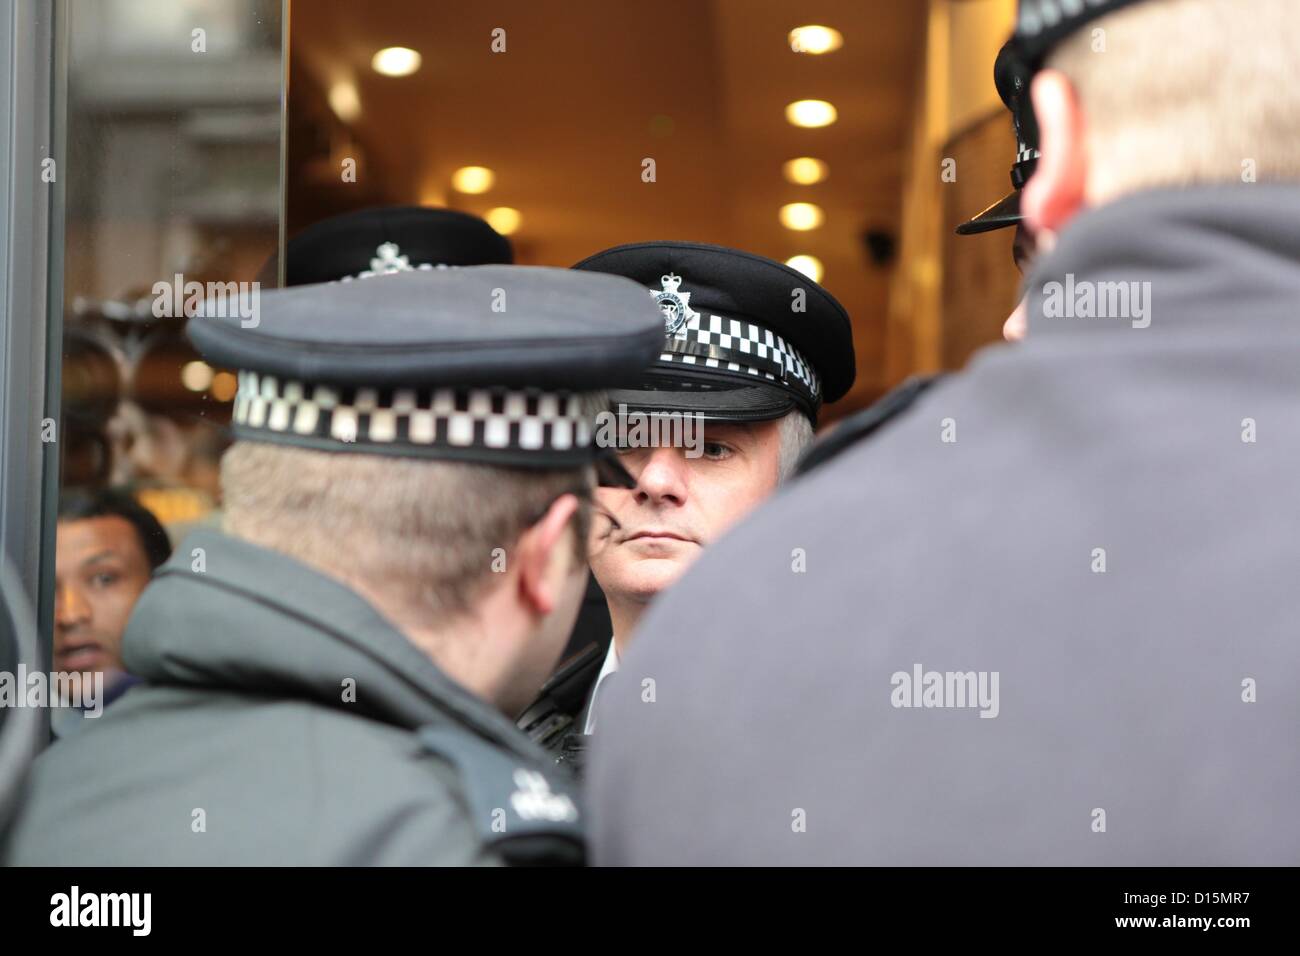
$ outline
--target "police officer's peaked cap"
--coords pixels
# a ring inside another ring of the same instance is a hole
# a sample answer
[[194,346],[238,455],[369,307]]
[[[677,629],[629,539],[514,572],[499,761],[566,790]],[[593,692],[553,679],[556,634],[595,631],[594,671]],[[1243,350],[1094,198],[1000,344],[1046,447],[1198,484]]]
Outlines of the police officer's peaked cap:
[[1034,74],[1055,45],[1091,21],[1131,4],[1138,0],[1020,0],[1015,32],[999,53],[995,66],[995,84],[1004,103],[1011,112],[1017,140],[1017,156],[1011,172],[1013,191],[956,228],[958,235],[977,234],[1016,225],[1023,221],[1020,206],[1021,190],[1035,170],[1039,154],[1039,136],[1029,89]]
[[779,262],[739,250],[691,242],[658,241],[625,245],[605,250],[577,263],[573,269],[624,276],[640,284],[642,296],[661,310],[661,351],[637,379],[610,393],[611,404],[641,411],[699,413],[705,420],[760,421],[779,418],[797,407],[814,423],[821,404],[843,397],[855,379],[855,362],[850,319],[842,306],[829,292],[803,274]]
[[262,292],[250,320],[212,299],[186,327],[191,340],[210,363],[238,370],[239,385],[232,416],[235,437],[335,451],[451,459],[519,467],[560,468],[610,460],[594,447],[595,422],[581,397],[625,381],[649,364],[662,348],[662,315],[641,287],[625,279],[543,267],[479,266],[456,269],[410,272],[359,281],[317,284]]
[[1013,42],[1016,54],[1031,71],[1036,71],[1054,46],[1077,30],[1094,20],[1140,0],[1020,0]]
[[1012,40],[1002,47],[995,62],[994,77],[997,90],[1011,114],[1017,141],[1017,155],[1011,171],[1012,191],[955,229],[958,235],[978,234],[1019,224],[1022,220],[1020,205],[1020,191],[1035,170],[1039,156],[1039,136],[1029,91],[1032,74],[1016,54]]
[[513,263],[511,243],[481,218],[451,209],[413,206],[391,206],[366,209],[335,216],[312,224],[287,242],[285,252],[285,284],[292,286],[396,272],[434,269],[441,267]]

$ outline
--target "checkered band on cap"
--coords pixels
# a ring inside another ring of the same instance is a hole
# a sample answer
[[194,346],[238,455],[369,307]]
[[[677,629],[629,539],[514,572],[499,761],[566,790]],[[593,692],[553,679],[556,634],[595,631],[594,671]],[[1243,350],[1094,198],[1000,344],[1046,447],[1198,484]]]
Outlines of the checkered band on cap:
[[237,435],[246,438],[345,450],[437,457],[451,450],[458,457],[491,459],[494,452],[525,463],[530,455],[551,459],[583,456],[591,447],[594,429],[590,409],[584,415],[580,393],[495,388],[463,389],[352,388],[300,382],[253,371],[240,371],[232,418]]
[[1056,26],[1064,19],[1078,16],[1087,9],[1103,8],[1110,4],[1112,0],[1021,0],[1017,32],[1023,37],[1032,37]]
[[1010,174],[1011,182],[1015,190],[1021,190],[1036,170],[1037,162],[1040,157],[1039,149],[1027,147],[1022,142]]
[[675,333],[667,337],[665,350],[660,356],[660,362],[676,366],[682,365],[747,375],[785,384],[805,394],[815,402],[820,399],[821,384],[815,371],[803,355],[782,337],[763,327],[746,321],[715,315],[692,314]]

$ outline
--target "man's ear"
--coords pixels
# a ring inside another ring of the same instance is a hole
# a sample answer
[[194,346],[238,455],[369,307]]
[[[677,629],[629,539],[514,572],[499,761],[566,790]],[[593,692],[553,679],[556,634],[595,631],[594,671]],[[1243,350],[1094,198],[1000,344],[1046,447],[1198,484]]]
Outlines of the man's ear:
[[574,545],[569,536],[568,528],[579,507],[578,498],[572,494],[566,494],[555,499],[541,519],[521,533],[516,550],[516,566],[519,572],[519,586],[521,599],[539,616],[546,616],[554,609],[560,584],[574,562]]
[[1040,154],[1034,174],[1024,187],[1021,198],[1021,210],[1030,229],[1041,238],[1047,237],[1049,244],[1056,233],[1083,208],[1086,197],[1088,162],[1085,139],[1086,121],[1074,87],[1063,73],[1055,70],[1042,70],[1032,81],[1031,94],[1040,136]]

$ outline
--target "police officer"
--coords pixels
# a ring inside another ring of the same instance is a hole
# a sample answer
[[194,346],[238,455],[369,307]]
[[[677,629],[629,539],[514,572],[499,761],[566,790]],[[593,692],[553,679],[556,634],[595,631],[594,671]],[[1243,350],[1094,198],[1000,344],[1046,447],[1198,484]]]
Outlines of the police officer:
[[[1016,349],[992,348],[925,394],[905,417],[786,489],[710,552],[652,609],[602,701],[588,776],[596,862],[614,864],[1293,865],[1300,861],[1300,822],[1295,813],[1300,667],[1292,634],[1300,611],[1291,528],[1300,525],[1300,421],[1295,414],[1300,261],[1300,93],[1293,50],[1300,48],[1300,8],[1290,0],[1022,0],[1015,48],[1028,68],[1042,152],[1020,207],[1043,246],[1027,282],[1029,334]],[[791,573],[791,549],[807,554],[806,572]],[[642,681],[654,680],[656,704],[641,700]]]
[[578,809],[548,760],[507,719],[530,699],[554,664],[582,596],[593,465],[609,480],[631,480],[614,462],[601,462],[592,438],[604,388],[643,367],[661,346],[662,319],[640,287],[624,279],[543,268],[484,266],[407,272],[382,279],[310,285],[265,293],[255,328],[240,319],[195,318],[187,331],[208,362],[240,370],[232,447],[221,464],[226,531],[200,530],[184,540],[140,598],[124,639],[125,666],[144,682],[75,738],[55,744],[40,757],[3,858],[16,864],[448,864],[580,861]]
[[[1000,51],[995,63],[994,75],[997,91],[1011,114],[1017,141],[1017,156],[1010,175],[1013,188],[1011,192],[956,228],[957,235],[975,235],[1011,227],[1015,228],[1012,245],[1013,261],[1022,275],[1027,272],[1036,253],[1036,243],[1032,233],[1025,226],[1021,208],[1021,191],[1036,169],[1039,157],[1038,130],[1029,93],[1032,74],[1021,61],[1012,42],[1007,42]],[[1025,334],[1025,304],[1023,300],[1003,324],[1003,336],[1009,341],[1019,341]]]
[[659,241],[624,245],[599,252],[576,264],[575,270],[631,278],[662,312],[664,337],[660,354],[642,373],[610,393],[623,461],[637,481],[633,488],[599,490],[600,517],[593,527],[589,561],[606,598],[613,631],[605,647],[592,648],[554,677],[537,703],[520,718],[520,726],[557,753],[560,761],[578,769],[586,742],[596,727],[594,700],[616,670],[650,601],[684,575],[698,556],[788,477],[811,439],[822,403],[838,399],[850,389],[855,373],[851,325],[844,308],[826,289],[784,264],[741,250],[690,242]]
[[320,220],[299,232],[285,244],[285,285],[290,286],[415,271],[473,265],[512,264],[514,254],[509,240],[495,231],[485,220],[468,213],[440,207],[412,206],[381,206],[350,212]]
[[959,235],[975,235],[1010,227],[1020,227],[1024,221],[1020,206],[1021,189],[1032,175],[1039,159],[1038,132],[1029,96],[1029,85],[1032,75],[1018,58],[1012,41],[1008,41],[1000,50],[994,65],[994,82],[1000,97],[1010,112],[1017,141],[1017,157],[1010,174],[1012,191],[957,227],[955,231]]

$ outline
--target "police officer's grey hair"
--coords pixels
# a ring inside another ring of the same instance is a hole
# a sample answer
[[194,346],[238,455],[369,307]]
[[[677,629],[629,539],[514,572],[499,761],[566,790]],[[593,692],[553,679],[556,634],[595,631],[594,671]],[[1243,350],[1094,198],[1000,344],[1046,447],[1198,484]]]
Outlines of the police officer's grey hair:
[[1090,199],[1097,203],[1143,189],[1202,183],[1300,180],[1300,45],[1300,3],[1295,0],[1152,0],[1121,8],[1078,31],[1055,49],[1045,65],[1063,72],[1075,87],[1087,120]]
[[778,481],[784,482],[791,476],[798,461],[802,454],[814,441],[814,430],[811,422],[801,411],[795,410],[790,412],[779,421]]
[[[576,567],[585,567],[593,475],[591,467],[554,470],[519,469],[458,462],[324,451],[251,441],[237,441],[220,463],[225,529],[231,534],[290,556],[346,580],[356,580],[405,604],[446,618],[469,611],[494,577],[493,571],[507,566],[520,534],[539,519],[553,500],[571,491],[581,503],[573,527],[572,553]],[[584,401],[592,417],[608,403],[602,395]]]

